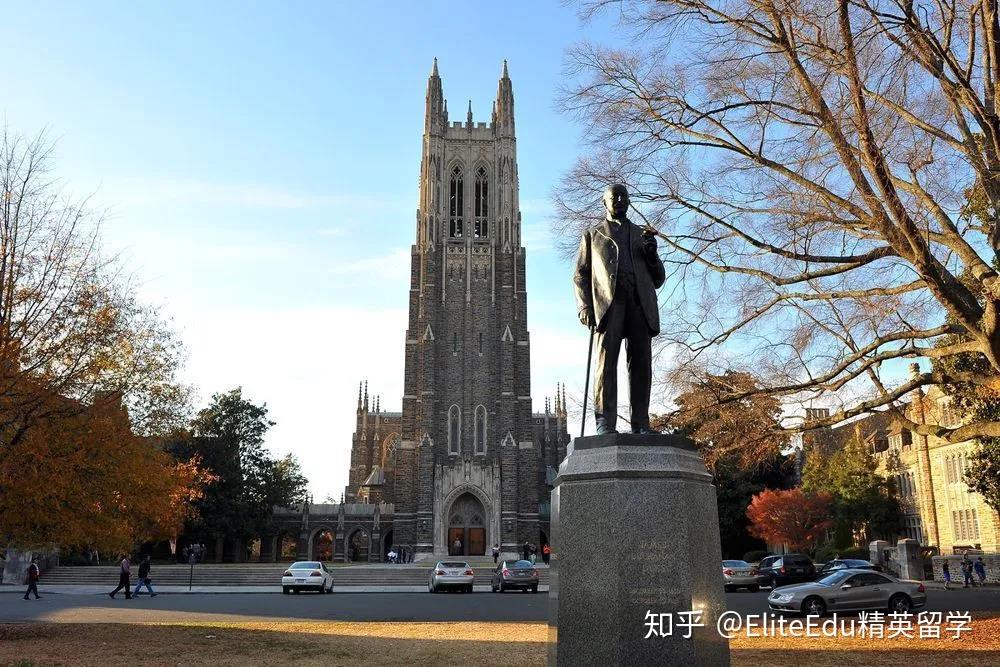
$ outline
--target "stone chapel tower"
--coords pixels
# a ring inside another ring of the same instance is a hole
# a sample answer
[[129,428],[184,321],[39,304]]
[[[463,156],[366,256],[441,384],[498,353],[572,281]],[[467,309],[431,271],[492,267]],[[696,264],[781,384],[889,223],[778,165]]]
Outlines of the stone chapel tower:
[[513,92],[505,60],[490,123],[473,121],[471,101],[464,121],[450,122],[436,60],[427,87],[415,244],[411,251],[410,292],[400,439],[396,453],[394,489],[396,542],[415,545],[419,552],[449,553],[458,539],[463,554],[486,554],[495,542],[510,553],[525,541],[538,541],[540,453],[533,437],[530,386],[530,350],[526,318],[525,253],[521,240]]

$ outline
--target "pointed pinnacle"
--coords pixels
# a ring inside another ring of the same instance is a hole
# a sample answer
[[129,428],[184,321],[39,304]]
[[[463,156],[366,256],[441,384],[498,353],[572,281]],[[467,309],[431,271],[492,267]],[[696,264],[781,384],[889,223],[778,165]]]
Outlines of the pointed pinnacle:
[[432,77],[437,76],[439,75],[438,70],[438,64],[436,56],[433,60],[433,63],[431,75]]
[[503,64],[502,78],[505,78],[503,79],[509,78],[507,61],[508,60],[504,59]]

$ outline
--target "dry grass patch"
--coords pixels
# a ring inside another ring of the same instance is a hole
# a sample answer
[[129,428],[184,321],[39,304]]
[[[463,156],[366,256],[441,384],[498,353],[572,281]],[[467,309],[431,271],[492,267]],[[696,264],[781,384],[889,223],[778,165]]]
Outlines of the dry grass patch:
[[[0,665],[168,665],[187,664],[242,665],[250,664],[355,665],[374,662],[426,666],[451,665],[545,665],[547,650],[547,627],[544,623],[266,622],[187,622],[175,623],[98,624],[88,623],[0,625]],[[731,641],[734,667],[774,666],[847,667],[913,662],[924,666],[971,667],[1000,664],[1000,618],[977,617],[973,620],[971,632],[960,640],[826,638],[737,638]]]

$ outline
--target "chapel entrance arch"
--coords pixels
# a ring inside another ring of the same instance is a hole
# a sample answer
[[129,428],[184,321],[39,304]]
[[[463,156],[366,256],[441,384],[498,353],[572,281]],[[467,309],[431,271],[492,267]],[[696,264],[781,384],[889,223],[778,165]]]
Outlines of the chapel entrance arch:
[[448,511],[448,526],[447,545],[449,555],[458,556],[485,555],[486,547],[486,514],[485,509],[479,499],[471,493],[464,493],[455,499]]

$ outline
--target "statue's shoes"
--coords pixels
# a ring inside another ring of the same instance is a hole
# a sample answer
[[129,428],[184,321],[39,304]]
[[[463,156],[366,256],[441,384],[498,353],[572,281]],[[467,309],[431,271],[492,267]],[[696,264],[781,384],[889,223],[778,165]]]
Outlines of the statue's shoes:
[[605,425],[599,425],[597,428],[597,435],[605,435],[619,433],[615,428]]
[[633,429],[631,433],[635,434],[645,435],[650,434],[655,434],[657,433],[649,428],[639,428],[637,429]]

